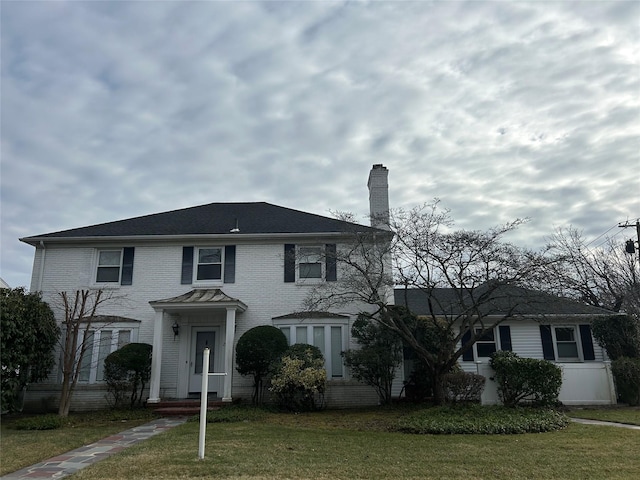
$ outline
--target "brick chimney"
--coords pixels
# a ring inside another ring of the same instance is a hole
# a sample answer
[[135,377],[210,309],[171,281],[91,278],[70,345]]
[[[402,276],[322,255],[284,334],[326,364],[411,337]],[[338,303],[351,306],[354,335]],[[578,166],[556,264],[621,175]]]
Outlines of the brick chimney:
[[369,190],[370,218],[371,227],[374,227],[389,230],[389,208],[388,185],[388,170],[383,164],[374,164],[370,172],[367,185]]

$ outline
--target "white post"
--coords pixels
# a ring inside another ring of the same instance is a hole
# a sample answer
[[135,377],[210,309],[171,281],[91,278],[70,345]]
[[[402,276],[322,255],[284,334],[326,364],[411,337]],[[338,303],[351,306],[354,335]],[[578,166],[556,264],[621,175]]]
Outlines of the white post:
[[234,355],[233,356],[236,319],[236,312],[235,308],[227,308],[226,315],[225,346],[224,369],[226,373],[224,380],[222,402],[232,402],[232,385],[233,377]]
[[202,383],[201,398],[200,421],[199,446],[199,451],[198,456],[200,460],[204,459],[206,430],[208,398],[209,357],[210,353],[209,348],[205,348],[203,356]]
[[162,358],[162,347],[164,327],[164,310],[156,310],[155,317],[153,339],[152,360],[150,386],[150,394],[147,403],[156,403],[160,402],[160,385]]

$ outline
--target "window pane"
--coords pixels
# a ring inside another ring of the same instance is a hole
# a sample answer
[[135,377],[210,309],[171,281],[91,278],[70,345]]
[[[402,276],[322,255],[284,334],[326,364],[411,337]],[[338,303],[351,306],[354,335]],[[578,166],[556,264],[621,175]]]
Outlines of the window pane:
[[210,351],[209,362],[209,372],[214,372],[213,368],[215,332],[209,331],[204,331],[202,332],[197,332],[196,337],[196,344],[195,367],[194,374],[202,374],[203,372],[204,349],[208,347]]
[[321,263],[299,263],[299,274],[300,278],[321,278],[322,272]]
[[335,378],[344,376],[343,375],[342,358],[341,354],[342,350],[342,327],[338,326],[332,326],[331,329],[331,377]]
[[488,357],[493,353],[497,350],[496,349],[495,343],[476,343],[478,357]]
[[197,280],[217,280],[221,279],[221,264],[210,264],[208,265],[199,265],[197,269]]
[[310,262],[316,262],[320,261],[322,254],[322,247],[300,247],[299,252],[300,256],[303,261]]
[[294,343],[308,343],[307,336],[307,327],[305,326],[300,326],[296,327],[296,342]]
[[107,356],[111,353],[112,335],[112,331],[106,330],[100,331],[100,339],[98,353],[97,371],[96,380],[100,381],[104,380],[104,361]]
[[99,266],[120,266],[120,259],[121,251],[100,251],[99,256]]
[[[495,341],[494,336],[494,330],[490,330],[486,332],[485,333],[485,334],[480,337],[478,341],[494,342]],[[479,329],[475,329],[476,336],[477,335],[478,335],[482,332],[482,328],[477,328]]]
[[558,358],[578,358],[578,350],[576,342],[557,342]]
[[325,355],[325,326],[313,326],[313,345],[319,348],[323,355]]
[[574,329],[569,327],[561,327],[555,329],[556,336],[556,340],[560,342],[561,341],[567,341],[571,342],[575,341],[574,334]]
[[88,382],[90,378],[90,373],[92,361],[93,349],[94,333],[90,332],[87,338],[87,347],[80,366],[79,381],[84,382]]
[[288,345],[291,345],[290,331],[290,327],[282,327],[280,329],[286,337]]
[[96,281],[99,282],[119,282],[120,272],[120,267],[99,267],[97,270],[97,274]]
[[222,255],[220,248],[208,248],[206,249],[199,249],[198,254],[199,262],[197,263],[202,264],[221,263]]
[[118,343],[117,348],[119,349],[128,344],[131,342],[131,331],[129,330],[120,330],[118,334]]

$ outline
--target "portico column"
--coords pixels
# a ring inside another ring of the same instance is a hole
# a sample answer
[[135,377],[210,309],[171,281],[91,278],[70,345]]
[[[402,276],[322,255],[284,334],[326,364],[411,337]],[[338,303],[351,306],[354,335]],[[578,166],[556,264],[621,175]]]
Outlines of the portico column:
[[223,402],[232,402],[232,386],[234,363],[234,348],[235,328],[236,308],[226,308],[226,322],[225,345],[225,357],[224,361],[226,376],[224,376],[223,398],[222,399]]
[[149,403],[160,403],[160,398],[159,394],[160,390],[161,367],[162,351],[162,345],[164,326],[164,310],[156,310],[155,316],[154,329],[151,370],[150,389],[149,397],[147,401]]

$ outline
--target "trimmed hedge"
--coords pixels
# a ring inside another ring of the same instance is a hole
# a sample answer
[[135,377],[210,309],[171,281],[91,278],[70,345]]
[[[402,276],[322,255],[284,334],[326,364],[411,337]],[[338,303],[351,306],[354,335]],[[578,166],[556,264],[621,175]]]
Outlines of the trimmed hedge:
[[56,414],[47,414],[38,416],[23,418],[17,420],[11,424],[11,428],[18,430],[51,430],[61,428],[63,425],[64,419]]
[[498,393],[504,405],[511,407],[525,403],[540,406],[554,405],[558,403],[558,397],[562,383],[562,370],[550,361],[527,358],[522,358],[510,351],[498,351],[491,355],[490,365],[496,371],[493,379],[497,382]]
[[398,431],[406,433],[419,434],[511,434],[534,433],[553,431],[565,428],[569,423],[568,418],[562,413],[549,409],[523,408],[509,408],[501,406],[485,406],[474,405],[463,407],[436,407],[418,411],[401,418],[398,424]]

